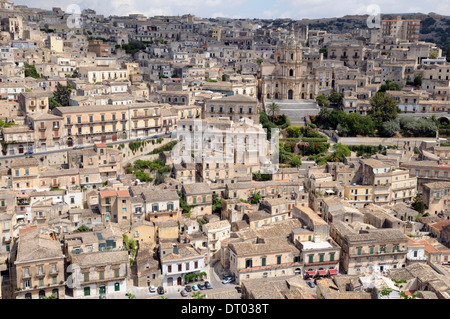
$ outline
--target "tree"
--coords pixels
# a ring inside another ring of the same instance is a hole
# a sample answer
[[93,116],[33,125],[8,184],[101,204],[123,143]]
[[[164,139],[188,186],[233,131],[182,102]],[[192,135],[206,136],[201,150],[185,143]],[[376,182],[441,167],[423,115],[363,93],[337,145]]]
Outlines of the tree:
[[129,298],[127,299],[136,299],[136,296],[133,294],[127,292],[125,295]]
[[302,165],[302,163],[301,159],[297,156],[293,155],[291,159],[290,164],[293,167],[298,167]]
[[275,116],[275,112],[279,110],[279,105],[274,102],[272,102],[268,107],[268,108],[271,112],[272,114],[271,121],[273,122]]
[[339,105],[341,103],[342,99],[342,98],[341,94],[336,91],[334,91],[328,96],[328,100],[333,104],[335,104]]
[[382,123],[382,132],[383,136],[390,137],[394,136],[396,133],[400,131],[400,124],[398,120],[396,120],[398,119]]
[[259,65],[260,64],[263,62],[263,59],[259,58],[258,57],[256,61]]
[[321,94],[316,96],[316,102],[320,105],[318,106],[327,107],[330,105],[330,101],[328,99],[325,94]]
[[421,73],[417,75],[414,79],[414,84],[416,87],[420,87],[422,84],[423,77],[423,73]]
[[385,82],[385,84],[381,85],[380,90],[377,92],[385,92],[390,90],[399,91],[401,90],[401,87],[396,83],[388,80],[388,81]]
[[397,103],[395,99],[388,95],[383,92],[377,92],[374,97],[370,99],[371,108],[368,112],[368,114],[376,125],[379,130],[383,129],[382,128],[382,123],[394,120],[398,117],[398,112]]
[[206,295],[202,294],[201,291],[196,291],[198,292],[194,292],[192,295],[193,298],[196,299],[205,299]]
[[212,198],[212,211],[213,213],[220,214],[222,209],[222,199],[220,199],[217,193],[213,193]]
[[261,196],[259,191],[255,193],[254,193],[250,200],[251,204],[258,204],[261,200]]
[[425,204],[424,204],[422,196],[419,194],[417,194],[414,199],[412,205],[411,203],[412,208],[418,212],[420,213],[418,214],[423,214],[425,211]]
[[57,299],[57,296],[52,294],[53,295],[40,297],[40,299]]
[[37,79],[42,77],[37,71],[35,65],[31,65],[25,62],[24,64],[25,76],[26,77],[32,77]]
[[58,83],[56,87],[56,89],[53,95],[53,98],[55,102],[59,104],[59,106],[69,106],[70,94],[72,90],[72,88],[69,83],[69,85],[68,86],[64,86],[59,83]]
[[74,233],[77,232],[84,232],[91,231],[91,229],[85,225],[83,224],[75,230],[73,231]]
[[326,58],[327,58],[327,48],[321,48],[320,50],[319,48],[319,53],[323,53],[323,57]]

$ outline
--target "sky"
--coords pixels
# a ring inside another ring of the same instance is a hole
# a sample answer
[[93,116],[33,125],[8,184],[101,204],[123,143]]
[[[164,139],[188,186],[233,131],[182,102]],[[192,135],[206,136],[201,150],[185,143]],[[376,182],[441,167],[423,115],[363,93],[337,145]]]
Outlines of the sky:
[[193,14],[198,17],[205,18],[225,17],[232,18],[265,18],[269,19],[284,18],[290,18],[295,20],[339,17],[356,14],[361,15],[366,14],[373,15],[377,13],[387,14],[392,13],[414,13],[418,12],[425,13],[433,12],[445,15],[450,15],[450,0],[444,0],[321,0],[196,0],[65,0],[13,0],[15,4],[27,6],[33,8],[51,9],[53,7],[59,7],[65,11],[72,4],[78,5],[82,10],[88,8],[95,10],[97,14],[110,15],[126,15],[136,13],[140,13],[146,16],[165,15],[174,15]]

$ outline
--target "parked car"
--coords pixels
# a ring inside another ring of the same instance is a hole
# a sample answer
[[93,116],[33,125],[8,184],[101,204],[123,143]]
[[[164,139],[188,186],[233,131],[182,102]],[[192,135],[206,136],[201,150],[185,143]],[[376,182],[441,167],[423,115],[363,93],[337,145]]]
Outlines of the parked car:
[[163,293],[164,295],[164,288],[161,286],[160,285],[157,289],[158,294],[162,295]]
[[314,288],[316,286],[314,282],[312,281],[307,281],[308,286],[312,288]]
[[82,146],[81,145],[77,145],[72,148],[74,149],[82,149]]
[[226,284],[231,282],[234,278],[233,276],[227,276],[222,280],[222,284]]
[[23,154],[25,155],[32,155],[33,153],[33,151],[28,151]]
[[204,284],[199,284],[197,285],[200,290],[202,290],[206,289]]
[[104,294],[100,294],[99,297],[99,299],[107,299],[106,295]]
[[198,291],[199,289],[197,285],[195,284],[193,285],[192,286],[192,290],[194,291]]
[[212,287],[209,281],[205,281],[205,285],[204,283],[206,289],[212,289]]
[[235,288],[239,294],[240,292],[241,294],[242,290],[240,286],[235,286]]
[[158,135],[154,135],[154,136],[151,137],[153,138],[158,138],[159,136]]
[[156,292],[156,287],[152,285],[152,286],[149,287],[149,292],[154,293]]
[[184,289],[185,290],[188,292],[191,292],[192,291],[192,287],[190,285],[186,285]]
[[180,295],[184,297],[188,296],[188,294],[186,290],[184,288],[183,290],[181,290],[180,294],[182,294]]
[[171,131],[166,131],[165,133],[166,135],[170,135],[171,133]]

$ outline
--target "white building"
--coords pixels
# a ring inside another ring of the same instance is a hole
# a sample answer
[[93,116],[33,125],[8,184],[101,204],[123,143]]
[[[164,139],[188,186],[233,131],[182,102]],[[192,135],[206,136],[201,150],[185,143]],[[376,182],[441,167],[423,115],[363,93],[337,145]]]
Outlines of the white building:
[[206,264],[207,257],[196,248],[189,244],[169,243],[161,243],[159,251],[162,273],[162,284],[164,287],[171,286],[178,286],[186,284],[185,278],[186,274],[193,273],[202,273],[207,271]]

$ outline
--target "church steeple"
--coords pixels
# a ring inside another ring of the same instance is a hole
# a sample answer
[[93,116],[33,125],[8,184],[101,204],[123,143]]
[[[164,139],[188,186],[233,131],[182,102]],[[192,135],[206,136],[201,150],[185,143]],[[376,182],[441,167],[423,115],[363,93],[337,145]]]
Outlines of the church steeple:
[[291,25],[288,37],[287,38],[287,45],[290,47],[294,47],[298,44],[297,43],[294,30],[294,26],[292,23]]

